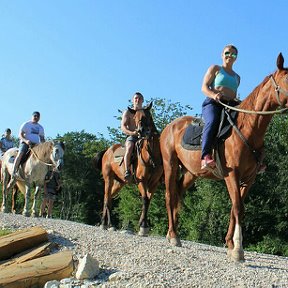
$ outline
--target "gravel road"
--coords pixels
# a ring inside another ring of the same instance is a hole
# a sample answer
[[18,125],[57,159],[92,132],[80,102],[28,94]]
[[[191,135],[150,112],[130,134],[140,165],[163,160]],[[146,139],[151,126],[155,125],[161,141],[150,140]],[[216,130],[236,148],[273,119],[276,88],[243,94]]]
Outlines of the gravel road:
[[275,287],[288,288],[288,258],[245,251],[245,262],[235,263],[228,260],[226,256],[226,249],[197,243],[189,241],[182,241],[182,247],[171,247],[164,237],[142,237],[123,231],[104,231],[98,227],[67,221],[55,219],[31,218],[18,215],[0,213],[0,227],[17,229],[35,226],[41,226],[49,232],[51,240],[58,243],[63,247],[73,250],[78,258],[88,253],[99,261],[101,272],[98,276],[100,283],[96,287],[191,287]]

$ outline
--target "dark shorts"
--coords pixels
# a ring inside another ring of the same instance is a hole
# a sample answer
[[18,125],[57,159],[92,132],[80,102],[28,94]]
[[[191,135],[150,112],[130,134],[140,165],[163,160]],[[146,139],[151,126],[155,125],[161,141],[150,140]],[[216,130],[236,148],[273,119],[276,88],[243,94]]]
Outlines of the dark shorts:
[[126,140],[127,141],[132,141],[130,142],[136,143],[138,141],[138,137],[136,136],[131,136],[131,135],[127,137]]
[[22,154],[26,154],[28,152],[29,148],[29,147],[25,142],[21,142],[19,146],[19,152],[24,153]]
[[49,189],[47,189],[47,193],[46,195],[43,191],[43,199],[50,200],[51,200],[55,201],[56,199],[57,194],[56,194],[55,190],[47,188]]

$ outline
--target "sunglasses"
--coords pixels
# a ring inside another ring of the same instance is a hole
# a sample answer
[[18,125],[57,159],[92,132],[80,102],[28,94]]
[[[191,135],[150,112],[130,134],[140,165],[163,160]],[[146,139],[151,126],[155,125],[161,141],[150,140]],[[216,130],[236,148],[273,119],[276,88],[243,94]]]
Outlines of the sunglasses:
[[237,53],[227,51],[225,52],[224,53],[225,56],[230,56],[234,58],[235,60],[237,57]]

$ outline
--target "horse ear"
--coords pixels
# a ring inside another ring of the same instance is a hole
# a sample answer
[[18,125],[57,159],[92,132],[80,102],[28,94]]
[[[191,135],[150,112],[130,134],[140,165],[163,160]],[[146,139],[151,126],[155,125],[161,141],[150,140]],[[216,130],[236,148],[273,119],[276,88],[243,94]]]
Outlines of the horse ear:
[[129,109],[130,113],[135,114],[137,112],[135,110],[129,107],[128,106],[128,111]]
[[153,101],[151,102],[150,103],[150,104],[145,107],[145,110],[150,110],[151,109],[153,105]]
[[61,141],[60,140],[60,145],[63,150],[64,152],[65,150],[65,143]]
[[281,52],[278,56],[277,61],[277,66],[279,70],[283,70],[284,66],[284,58]]

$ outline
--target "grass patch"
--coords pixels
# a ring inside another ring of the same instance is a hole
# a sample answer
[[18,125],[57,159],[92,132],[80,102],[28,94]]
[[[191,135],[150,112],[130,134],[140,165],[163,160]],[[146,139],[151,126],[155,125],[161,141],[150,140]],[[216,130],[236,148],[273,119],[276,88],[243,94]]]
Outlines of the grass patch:
[[0,232],[0,237],[3,236],[7,235],[11,233],[12,233],[12,231],[8,229],[1,229]]

